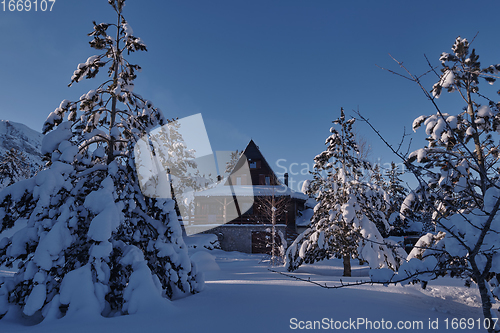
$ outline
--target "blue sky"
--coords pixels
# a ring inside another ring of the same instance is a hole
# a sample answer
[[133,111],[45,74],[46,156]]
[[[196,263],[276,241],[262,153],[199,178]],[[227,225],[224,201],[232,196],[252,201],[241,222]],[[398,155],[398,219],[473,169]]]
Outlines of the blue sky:
[[[290,171],[293,182],[301,181],[305,176],[292,174],[313,166],[313,158],[322,151],[333,119],[337,118],[341,106],[348,112],[359,108],[392,144],[399,144],[404,125],[409,133],[413,119],[420,115],[433,113],[432,106],[415,84],[382,70],[375,65],[398,70],[389,53],[402,62],[417,75],[427,70],[425,53],[436,66],[441,52],[449,52],[456,36],[472,38],[479,32],[473,45],[480,55],[483,64],[500,63],[500,21],[490,14],[500,11],[500,3],[492,1],[335,1],[255,0],[199,1],[179,0],[173,1],[127,0],[124,14],[134,31],[148,45],[148,52],[130,55],[129,60],[142,66],[135,90],[161,108],[168,118],[184,117],[199,113],[203,115],[213,150],[243,150],[250,139],[254,140],[276,172]],[[48,114],[64,99],[74,100],[103,81],[103,76],[67,87],[76,65],[95,53],[88,45],[92,22],[114,22],[113,11],[105,0],[57,0],[51,12],[1,12],[0,29],[3,44],[0,53],[0,76],[2,80],[0,118],[21,122],[39,131]],[[365,125],[359,124],[358,130],[372,145],[371,160],[386,163],[395,158]],[[462,108],[457,94],[444,94],[439,100],[445,111],[455,112]],[[411,146],[415,149],[425,145],[422,135],[416,135]],[[423,81],[430,90],[436,78],[428,75]]]

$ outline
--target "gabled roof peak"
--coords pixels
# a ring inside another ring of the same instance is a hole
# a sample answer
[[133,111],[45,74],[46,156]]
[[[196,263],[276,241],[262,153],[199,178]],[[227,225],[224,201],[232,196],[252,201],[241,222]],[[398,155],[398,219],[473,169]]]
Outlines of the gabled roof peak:
[[259,146],[258,147],[252,138],[246,147],[243,151],[242,154],[244,154],[248,160],[256,159],[265,160],[265,159],[260,151]]
[[259,145],[258,147],[255,142],[254,142],[252,138],[247,145],[247,148],[246,146],[245,150],[249,147],[257,147],[255,148],[259,149]]

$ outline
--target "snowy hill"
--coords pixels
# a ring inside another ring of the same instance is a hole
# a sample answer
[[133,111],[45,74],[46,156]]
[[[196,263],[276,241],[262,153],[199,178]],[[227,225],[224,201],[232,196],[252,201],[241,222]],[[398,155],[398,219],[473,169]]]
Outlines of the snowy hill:
[[[32,173],[36,172],[42,164],[41,145],[43,137],[41,133],[30,128],[23,124],[5,120],[0,120],[0,156],[5,156],[5,154],[13,148],[23,153],[25,156],[30,167]],[[5,187],[0,184],[0,188]]]

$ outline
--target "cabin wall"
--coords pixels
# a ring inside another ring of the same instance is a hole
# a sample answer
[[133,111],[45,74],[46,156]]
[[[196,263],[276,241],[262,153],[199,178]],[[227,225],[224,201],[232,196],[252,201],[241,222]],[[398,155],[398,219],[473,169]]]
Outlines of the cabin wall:
[[[252,232],[265,232],[266,230],[271,228],[271,225],[223,225],[213,229],[203,232],[207,234],[214,234],[218,236],[219,242],[222,250],[227,251],[237,251],[247,253],[252,253]],[[284,234],[286,234],[286,225],[276,225],[276,231],[280,230]]]

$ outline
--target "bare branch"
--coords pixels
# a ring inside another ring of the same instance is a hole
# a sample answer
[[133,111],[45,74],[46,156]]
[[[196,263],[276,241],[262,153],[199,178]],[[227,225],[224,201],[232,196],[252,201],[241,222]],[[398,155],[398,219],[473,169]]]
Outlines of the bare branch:
[[434,276],[431,280],[436,279],[438,276],[446,274],[450,272],[458,272],[469,271],[470,269],[460,267],[460,268],[435,269],[430,270],[418,271],[409,275],[404,278],[400,279],[392,279],[399,275],[395,273],[390,280],[386,281],[375,281],[371,280],[367,281],[360,281],[345,283],[340,279],[340,285],[336,285],[330,286],[326,284],[322,284],[318,282],[311,280],[310,277],[306,279],[293,275],[277,271],[272,269],[267,269],[270,271],[296,280],[305,282],[313,284],[326,289],[338,289],[346,287],[365,285],[386,285],[393,284],[404,283],[408,282],[412,280],[416,282],[421,280],[417,278],[422,275],[431,274]]

